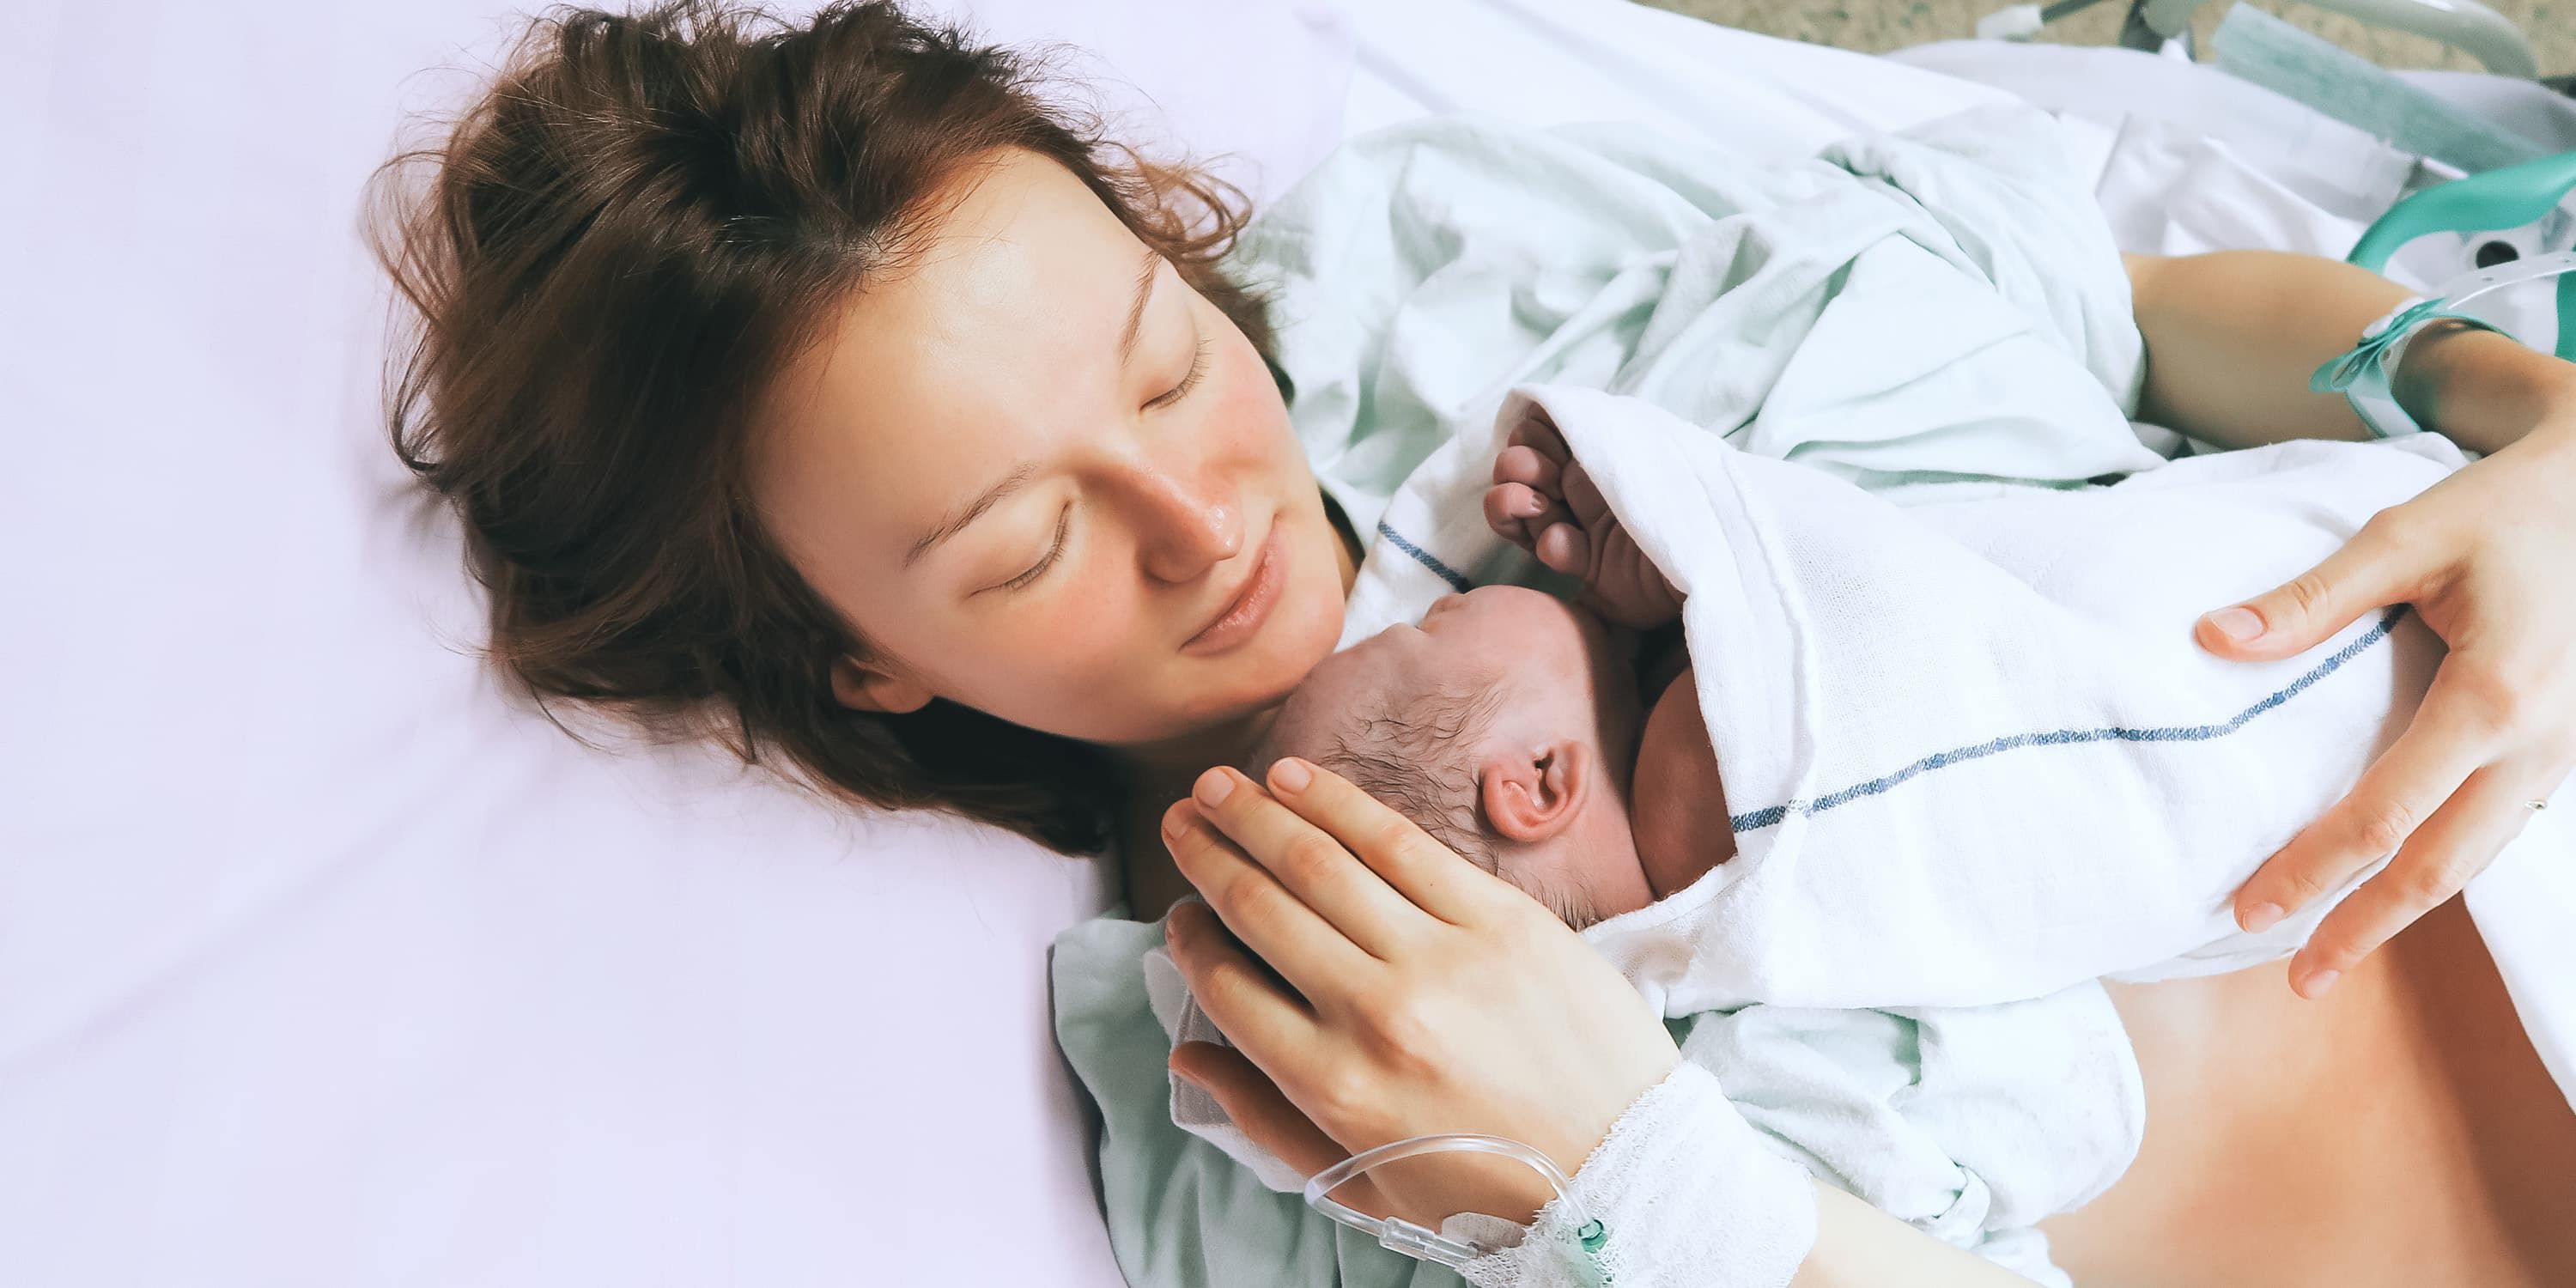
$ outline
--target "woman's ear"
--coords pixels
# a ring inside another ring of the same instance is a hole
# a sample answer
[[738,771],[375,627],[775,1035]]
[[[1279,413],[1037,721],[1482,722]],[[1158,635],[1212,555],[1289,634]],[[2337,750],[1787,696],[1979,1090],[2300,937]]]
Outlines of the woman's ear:
[[1529,751],[1499,756],[1487,762],[1479,774],[1480,805],[1492,829],[1509,840],[1526,844],[1548,840],[1563,832],[1578,817],[1596,767],[1592,749],[1578,740],[1568,739]]
[[831,684],[835,698],[845,707],[856,710],[905,715],[920,710],[934,695],[917,683],[865,665],[846,655],[835,660],[831,668]]

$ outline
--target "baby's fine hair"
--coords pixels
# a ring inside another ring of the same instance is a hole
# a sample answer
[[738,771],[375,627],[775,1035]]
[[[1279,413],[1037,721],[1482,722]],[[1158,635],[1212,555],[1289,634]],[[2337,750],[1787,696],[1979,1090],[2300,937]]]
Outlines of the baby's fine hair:
[[1417,693],[1388,695],[1377,709],[1338,712],[1293,743],[1272,736],[1257,751],[1250,768],[1256,778],[1266,775],[1268,765],[1282,755],[1299,755],[1338,774],[1414,822],[1424,832],[1480,868],[1515,884],[1577,930],[1600,920],[1599,913],[1575,887],[1503,870],[1501,844],[1482,814],[1478,754],[1508,688],[1496,675],[1467,675]]
[[1298,754],[1338,774],[1402,814],[1439,842],[1491,873],[1499,870],[1495,845],[1481,814],[1476,754],[1502,698],[1502,687],[1490,677],[1466,676],[1414,694],[1391,695],[1380,709],[1347,711],[1309,746],[1272,746],[1262,763],[1281,755]]

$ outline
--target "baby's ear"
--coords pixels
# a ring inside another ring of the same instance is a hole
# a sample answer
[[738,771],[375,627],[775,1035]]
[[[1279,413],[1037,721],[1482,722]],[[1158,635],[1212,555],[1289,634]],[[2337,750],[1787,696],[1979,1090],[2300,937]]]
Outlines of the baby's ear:
[[1514,842],[1529,844],[1550,840],[1568,828],[1579,815],[1599,766],[1592,748],[1581,740],[1565,739],[1532,749],[1496,754],[1478,772],[1481,810],[1495,832]]

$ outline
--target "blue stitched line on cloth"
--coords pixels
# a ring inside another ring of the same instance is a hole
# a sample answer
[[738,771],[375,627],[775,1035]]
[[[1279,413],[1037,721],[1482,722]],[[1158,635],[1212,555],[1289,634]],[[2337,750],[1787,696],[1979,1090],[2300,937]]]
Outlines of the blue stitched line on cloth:
[[1853,800],[1882,793],[1925,772],[2026,746],[2079,744],[2108,741],[2157,742],[2206,742],[2234,733],[2258,715],[2277,707],[2385,638],[2409,610],[2402,605],[2388,611],[2376,626],[2291,683],[2221,724],[2148,728],[2110,727],[2091,729],[2062,729],[2009,736],[1927,756],[1895,772],[1805,801],[1797,801],[1731,816],[1730,827],[1739,833],[1776,825],[1792,813],[1819,814]]
[[1457,591],[1463,594],[1473,589],[1473,583],[1446,565],[1442,561],[1396,532],[1386,521],[1382,520],[1377,525],[1377,532],[1406,554],[1439,576]]

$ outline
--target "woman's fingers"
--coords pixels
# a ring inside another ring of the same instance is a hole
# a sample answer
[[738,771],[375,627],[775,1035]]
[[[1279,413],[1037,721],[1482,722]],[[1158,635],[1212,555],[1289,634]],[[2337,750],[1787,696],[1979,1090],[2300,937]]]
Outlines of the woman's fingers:
[[1498,905],[1498,891],[1528,901],[1516,888],[1483,871],[1421,831],[1415,824],[1335,773],[1290,756],[1272,765],[1268,783],[1277,803],[1340,843],[1413,905],[1444,921],[1463,925]]
[[1294,989],[1310,998],[1341,985],[1370,962],[1371,957],[1290,890],[1262,864],[1249,858],[1194,807],[1194,802],[1183,801],[1166,811],[1162,835],[1178,866],[1227,929]]
[[1197,810],[1222,831],[1232,844],[1266,870],[1286,890],[1364,952],[1388,958],[1407,931],[1424,914],[1334,838],[1289,811],[1243,774],[1227,766],[1205,770],[1193,790]]
[[2532,813],[2525,802],[2546,798],[2565,775],[2493,766],[2478,771],[2410,836],[2386,869],[2365,883],[2329,914],[2289,965],[2290,985],[2305,997],[2318,998],[2346,972],[2410,924],[2457,893],[2524,829]]
[[2368,768],[2350,793],[2265,862],[2235,895],[2238,923],[2251,932],[2264,930],[2399,848],[2490,756],[2488,739],[2452,698],[2454,670],[2446,666],[2436,676],[2408,729]]
[[2413,599],[2433,570],[2435,555],[2422,546],[2409,545],[2389,510],[2376,517],[2336,552],[2299,577],[2243,603],[2204,615],[2195,627],[2201,646],[2221,655],[2244,660],[2268,660],[2291,656],[2318,645],[2371,610]]
[[1249,1057],[1284,1076],[1304,1070],[1280,1070],[1279,1066],[1313,1054],[1322,1029],[1313,1010],[1228,936],[1227,928],[1207,906],[1187,901],[1175,905],[1165,920],[1166,944],[1193,997],[1212,1022]]
[[[1347,1159],[1349,1153],[1282,1094],[1276,1083],[1240,1051],[1210,1043],[1194,1042],[1176,1046],[1169,1061],[1172,1072],[1208,1092],[1243,1133],[1306,1177]],[[1364,1174],[1333,1191],[1333,1197],[1350,1207],[1382,1218],[1393,1210]]]

